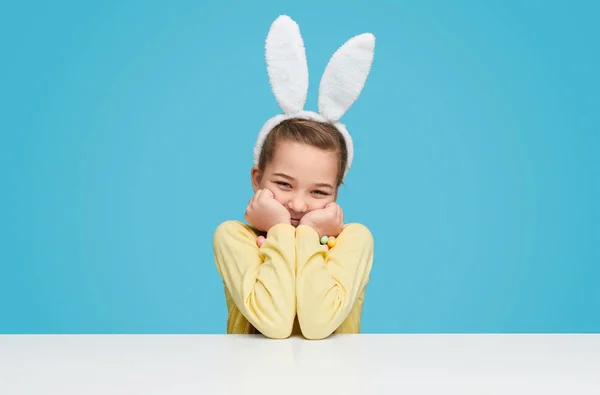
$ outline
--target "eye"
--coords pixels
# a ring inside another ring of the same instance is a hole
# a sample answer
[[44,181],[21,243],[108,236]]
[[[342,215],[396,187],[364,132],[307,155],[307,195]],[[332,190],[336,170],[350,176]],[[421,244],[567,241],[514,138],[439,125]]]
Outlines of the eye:
[[291,188],[291,185],[289,183],[280,181],[275,181],[276,184],[283,188]]
[[313,191],[313,193],[323,196],[329,196],[330,194],[326,192],[320,190],[317,190]]

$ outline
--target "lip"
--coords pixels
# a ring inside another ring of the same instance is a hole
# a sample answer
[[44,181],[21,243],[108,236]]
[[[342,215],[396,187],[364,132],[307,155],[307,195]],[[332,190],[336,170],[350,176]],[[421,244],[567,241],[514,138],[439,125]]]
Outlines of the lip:
[[293,218],[292,217],[290,222],[293,224],[297,224],[295,225],[299,224],[300,220],[300,219]]

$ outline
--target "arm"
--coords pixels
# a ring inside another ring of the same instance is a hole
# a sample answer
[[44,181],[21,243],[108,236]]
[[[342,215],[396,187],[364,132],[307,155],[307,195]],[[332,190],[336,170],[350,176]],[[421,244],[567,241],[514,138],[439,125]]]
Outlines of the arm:
[[359,224],[348,224],[337,239],[336,245],[330,250],[319,243],[319,235],[314,229],[308,226],[300,225],[296,232],[297,258],[297,271],[296,286],[298,318],[303,335],[309,339],[323,339],[335,331],[347,317],[353,308],[361,292],[368,282],[373,260],[374,241],[369,229]]
[[234,221],[226,221],[216,229],[213,239],[214,256],[218,270],[237,307],[250,323],[265,336],[272,338],[287,338],[291,334],[296,312],[295,287],[295,228],[287,224],[277,224],[269,230],[265,241],[259,249],[257,245],[256,236],[252,230],[244,224]]

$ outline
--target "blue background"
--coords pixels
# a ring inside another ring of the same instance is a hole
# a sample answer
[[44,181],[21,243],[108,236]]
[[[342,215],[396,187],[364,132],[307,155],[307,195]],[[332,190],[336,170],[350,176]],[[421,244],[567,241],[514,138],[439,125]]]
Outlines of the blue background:
[[418,2],[382,1],[249,1],[211,1],[27,2],[2,5],[0,31],[2,61],[0,67],[0,333],[225,333],[226,310],[222,285],[213,261],[211,239],[216,225],[227,219],[241,219],[251,191],[249,178],[254,140],[264,121],[280,111],[270,91],[264,61],[264,41],[272,20],[284,12],[298,21],[305,40],[311,78],[307,109],[316,109],[318,81],[331,54],[349,37],[369,30],[378,37],[372,72],[361,96],[343,119],[356,143],[356,158],[339,198],[347,221],[369,225],[376,239],[375,261],[363,316],[364,332],[600,332],[600,147],[597,7],[591,2],[506,1]]

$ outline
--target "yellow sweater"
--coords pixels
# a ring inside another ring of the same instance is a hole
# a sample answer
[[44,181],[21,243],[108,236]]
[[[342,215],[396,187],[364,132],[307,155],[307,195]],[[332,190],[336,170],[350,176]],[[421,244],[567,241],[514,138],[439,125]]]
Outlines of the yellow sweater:
[[281,339],[300,334],[309,339],[323,339],[333,333],[359,333],[363,302],[372,265],[374,244],[372,234],[365,226],[356,223],[346,225],[333,248],[321,245],[318,234],[313,228],[303,225],[296,227],[286,224],[278,224],[270,229],[262,246],[258,248],[257,241],[258,233],[251,227],[239,221],[227,221],[218,226],[214,234],[213,243],[215,262],[223,281],[228,312],[227,334],[244,334],[259,333],[271,338]]

